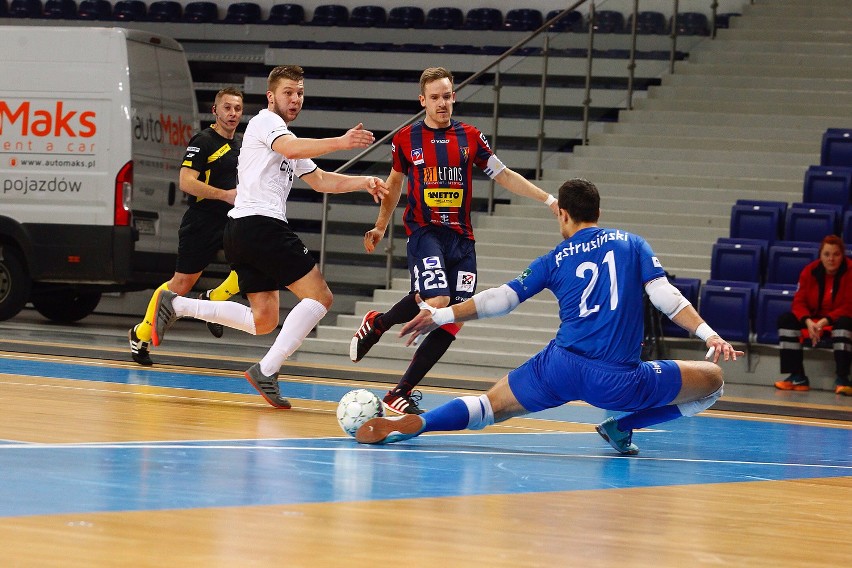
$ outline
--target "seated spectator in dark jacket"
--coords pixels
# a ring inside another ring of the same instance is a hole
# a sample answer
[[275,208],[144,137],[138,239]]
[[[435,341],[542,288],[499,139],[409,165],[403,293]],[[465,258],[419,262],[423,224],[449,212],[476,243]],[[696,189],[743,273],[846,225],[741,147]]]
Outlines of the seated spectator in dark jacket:
[[784,390],[807,391],[811,387],[803,366],[803,341],[809,340],[814,347],[824,338],[830,338],[833,347],[836,369],[835,392],[845,394],[849,386],[850,363],[852,363],[852,261],[845,256],[845,245],[837,235],[829,235],[822,240],[819,251],[819,258],[805,266],[800,274],[798,285],[792,304],[792,311],[781,315],[778,320],[780,353],[780,369],[782,374],[791,373],[788,377],[775,383],[776,388]]

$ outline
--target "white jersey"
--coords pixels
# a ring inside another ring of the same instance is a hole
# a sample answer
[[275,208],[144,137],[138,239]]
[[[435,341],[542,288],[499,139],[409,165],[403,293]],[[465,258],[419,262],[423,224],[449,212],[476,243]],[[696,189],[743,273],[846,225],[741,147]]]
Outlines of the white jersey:
[[254,215],[262,215],[286,221],[286,202],[293,184],[294,175],[300,177],[315,170],[318,166],[310,159],[288,159],[272,149],[273,142],[282,135],[293,135],[283,118],[267,109],[263,109],[249,121],[243,139],[238,165],[238,181],[235,205],[227,215],[232,218],[238,218]]

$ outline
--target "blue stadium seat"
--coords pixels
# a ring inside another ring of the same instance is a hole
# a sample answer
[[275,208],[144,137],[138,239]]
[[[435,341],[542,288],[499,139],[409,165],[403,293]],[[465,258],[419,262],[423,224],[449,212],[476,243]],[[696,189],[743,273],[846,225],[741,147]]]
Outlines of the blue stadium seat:
[[600,10],[595,12],[594,20],[593,24],[595,33],[625,33],[625,19],[622,13],[614,10]]
[[501,29],[503,22],[503,14],[499,9],[493,8],[474,8],[467,12],[465,19],[464,29],[481,30],[496,30]]
[[[701,286],[701,281],[697,278],[684,278],[670,277],[669,280],[671,284],[677,288],[686,299],[698,310],[699,294]],[[662,326],[664,337],[681,337],[685,338],[689,337],[689,332],[674,323],[668,318],[664,316],[662,319]]]
[[544,21],[542,12],[536,9],[523,8],[512,9],[507,12],[503,23],[503,29],[509,31],[533,31],[542,26]]
[[7,17],[8,15],[8,4],[6,0],[0,0],[0,17]]
[[770,284],[797,284],[802,268],[818,258],[819,244],[814,242],[812,245],[779,241],[769,247],[765,283]]
[[304,9],[300,4],[290,3],[284,3],[282,4],[276,4],[271,7],[266,23],[278,25],[298,25],[305,22],[305,13]]
[[390,9],[388,15],[387,26],[394,28],[411,28],[415,29],[423,27],[425,20],[425,13],[423,9],[418,6],[399,6]]
[[40,18],[42,15],[43,8],[41,0],[12,0],[9,7],[8,13],[9,17],[18,18]]
[[710,279],[715,280],[728,280],[753,282],[760,283],[763,271],[765,245],[761,244],[751,243],[743,241],[739,242],[731,242],[731,240],[714,243],[712,250]]
[[346,6],[334,4],[324,4],[316,7],[311,20],[309,23],[314,26],[344,26],[348,24],[349,16],[349,11]]
[[821,160],[820,165],[825,166],[831,166],[852,167],[852,129],[836,128],[830,128],[823,134],[821,149]]
[[76,19],[77,7],[75,0],[47,0],[44,5],[43,17],[53,19]]
[[182,7],[180,3],[175,0],[159,0],[150,4],[148,11],[148,18],[150,21],[171,22],[177,22],[181,21],[182,15]]
[[430,29],[461,29],[464,24],[464,13],[459,7],[437,7],[429,10],[427,13],[424,27]]
[[826,235],[838,233],[839,220],[841,216],[842,207],[835,207],[831,204],[793,204],[787,211],[784,233],[784,241],[820,242]]
[[731,209],[731,215],[729,235],[733,238],[745,238],[765,240],[772,242],[781,238],[783,234],[784,218],[781,207],[769,204],[749,204],[737,202]]
[[118,0],[113,8],[113,19],[120,21],[143,21],[147,19],[147,6],[143,0]]
[[113,7],[108,0],[82,0],[80,3],[77,16],[81,19],[92,20],[111,20],[112,18]]
[[810,166],[805,174],[803,190],[803,203],[826,203],[837,204],[847,207],[852,201],[852,168],[825,166]]
[[262,18],[262,12],[259,4],[252,2],[237,2],[229,5],[223,23],[234,24],[252,24],[259,23]]
[[194,1],[186,4],[184,11],[183,20],[192,23],[210,23],[218,21],[218,7],[214,2],[208,1]]
[[[636,28],[637,34],[648,35],[663,35],[668,33],[668,24],[664,14],[656,11],[642,11],[637,14],[636,21]],[[627,32],[631,32],[632,27],[633,14],[628,17]]]
[[717,29],[726,29],[730,27],[730,19],[741,16],[741,13],[733,12],[729,12],[727,13],[721,13],[717,14],[715,20]]
[[852,210],[847,210],[849,211],[844,212],[841,223],[841,236],[844,242],[848,245],[852,245]]
[[700,295],[700,309],[702,318],[717,332],[726,340],[731,341],[749,342],[753,310],[759,286],[755,283],[708,280],[702,287]]
[[[577,10],[573,10],[554,24],[551,25],[550,30],[554,32],[570,31],[573,32],[582,32],[586,31],[585,26],[585,19],[583,14]],[[558,9],[549,11],[545,17],[545,21],[548,21],[563,11]]]
[[710,36],[710,26],[708,17],[704,14],[699,12],[682,12],[676,16],[676,29],[678,35],[691,36]]
[[755,339],[757,343],[778,344],[778,331],[777,320],[780,315],[790,311],[792,302],[797,286],[786,284],[768,284],[758,290],[755,324]]
[[349,26],[358,27],[379,27],[384,26],[387,21],[387,13],[384,7],[373,5],[355,6],[350,13]]

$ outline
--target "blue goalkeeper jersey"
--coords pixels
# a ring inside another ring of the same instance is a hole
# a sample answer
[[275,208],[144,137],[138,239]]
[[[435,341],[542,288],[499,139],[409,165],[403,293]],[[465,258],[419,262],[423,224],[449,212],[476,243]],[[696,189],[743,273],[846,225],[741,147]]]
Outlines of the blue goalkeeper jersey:
[[546,288],[551,290],[558,300],[561,323],[556,338],[557,344],[579,355],[604,362],[632,366],[639,363],[644,332],[643,296],[645,283],[660,277],[665,277],[665,272],[649,245],[642,237],[616,229],[592,227],[581,230],[549,252],[533,261],[526,270],[508,284],[518,295],[521,303]]

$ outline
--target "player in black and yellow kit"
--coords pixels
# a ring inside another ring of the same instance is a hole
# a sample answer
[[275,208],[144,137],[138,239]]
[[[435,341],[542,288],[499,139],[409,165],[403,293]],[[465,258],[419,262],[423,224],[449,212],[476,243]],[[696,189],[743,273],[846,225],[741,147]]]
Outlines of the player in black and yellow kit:
[[[236,133],[243,111],[243,95],[239,90],[228,88],[218,91],[212,108],[216,122],[195,135],[189,142],[179,173],[180,189],[189,195],[189,206],[183,217],[180,229],[176,269],[172,278],[155,290],[142,322],[130,329],[128,334],[132,359],[142,365],[152,365],[150,354],[151,328],[156,297],[160,289],[167,289],[179,295],[186,295],[199,279],[203,270],[214,260],[217,252],[223,248],[223,234],[228,212],[235,202],[237,181],[237,168],[241,139]],[[236,273],[232,271],[218,287],[201,294],[201,298],[217,301],[226,300],[239,291]],[[207,324],[214,336],[221,337],[224,329],[218,324]]]

